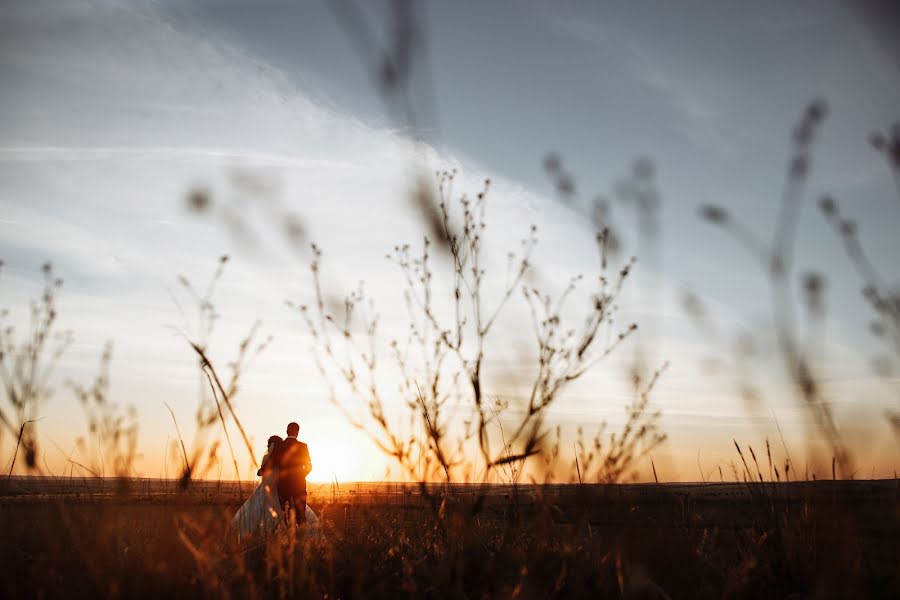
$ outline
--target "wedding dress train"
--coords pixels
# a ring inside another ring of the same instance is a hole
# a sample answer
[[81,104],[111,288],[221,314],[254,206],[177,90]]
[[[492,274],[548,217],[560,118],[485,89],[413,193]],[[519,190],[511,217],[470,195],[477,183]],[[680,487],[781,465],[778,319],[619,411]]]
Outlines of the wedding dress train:
[[[285,525],[284,513],[278,501],[277,484],[277,471],[273,471],[263,477],[261,482],[232,518],[231,525],[231,531],[242,541],[248,538],[266,537],[274,533],[281,527]],[[303,536],[317,539],[323,538],[318,517],[312,509],[307,504],[306,509],[306,523],[303,529]]]

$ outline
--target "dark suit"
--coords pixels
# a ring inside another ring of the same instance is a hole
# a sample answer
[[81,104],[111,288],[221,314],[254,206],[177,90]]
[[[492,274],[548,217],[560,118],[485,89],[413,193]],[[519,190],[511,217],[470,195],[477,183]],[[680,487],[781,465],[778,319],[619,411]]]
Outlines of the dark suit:
[[281,505],[292,504],[295,510],[296,523],[304,523],[307,497],[306,484],[306,477],[312,467],[307,444],[299,441],[295,438],[289,437],[280,444],[276,452],[277,465],[279,469],[277,489]]

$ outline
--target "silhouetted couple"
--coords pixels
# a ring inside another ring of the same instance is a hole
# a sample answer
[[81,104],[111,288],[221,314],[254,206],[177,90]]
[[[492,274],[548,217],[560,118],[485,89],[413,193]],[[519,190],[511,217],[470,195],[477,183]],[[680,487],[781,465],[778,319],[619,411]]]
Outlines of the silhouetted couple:
[[296,422],[290,422],[286,428],[287,438],[283,439],[276,435],[269,437],[267,451],[257,475],[265,478],[274,475],[277,481],[277,492],[279,505],[284,513],[287,522],[292,511],[297,524],[305,523],[307,499],[306,476],[313,469],[307,444],[298,440],[299,426]]

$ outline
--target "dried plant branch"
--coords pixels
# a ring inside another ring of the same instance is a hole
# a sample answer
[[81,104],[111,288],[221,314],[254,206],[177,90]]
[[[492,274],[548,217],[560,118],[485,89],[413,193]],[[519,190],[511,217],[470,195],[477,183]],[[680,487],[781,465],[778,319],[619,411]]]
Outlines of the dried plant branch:
[[[804,348],[796,325],[794,292],[792,283],[794,246],[805,185],[809,170],[812,143],[827,111],[824,101],[815,101],[808,106],[793,133],[793,156],[789,164],[778,216],[771,243],[767,245],[721,207],[709,206],[701,208],[701,216],[730,234],[756,258],[769,277],[770,301],[778,349],[789,375],[793,388],[829,444],[843,474],[850,472],[850,456],[839,431],[829,403],[823,398],[819,379],[814,371],[808,348]],[[818,301],[822,286],[821,279],[807,278],[807,306],[817,310],[820,305]]]
[[173,420],[182,450],[184,465],[184,476],[186,479],[190,479],[191,468],[191,464],[188,458],[187,452],[183,437],[181,433],[173,410],[166,402],[162,402],[169,412]]
[[100,372],[88,388],[69,380],[68,386],[73,392],[84,410],[88,420],[88,434],[97,437],[100,462],[96,469],[105,474],[107,457],[111,464],[116,477],[125,478],[133,475],[133,466],[138,454],[137,446],[139,425],[135,407],[130,405],[122,407],[111,400],[109,392],[109,372],[112,354],[112,343],[107,343],[101,356]]
[[[248,436],[233,406],[228,393],[222,384],[215,369],[202,348],[195,343],[190,343],[191,346],[197,354],[201,362],[201,367],[206,375],[212,379],[228,409],[241,435],[247,449],[249,455],[254,464],[256,463],[255,453]],[[218,398],[216,398],[216,403],[218,407]],[[223,421],[223,427],[225,427],[224,419]]]
[[[236,477],[240,478],[240,470],[228,426],[228,416],[234,421],[251,461],[256,465],[257,459],[248,434],[235,409],[235,398],[239,391],[242,374],[248,370],[256,358],[269,346],[272,336],[258,342],[261,325],[259,321],[254,323],[247,334],[239,343],[236,357],[225,366],[231,373],[226,384],[210,357],[208,346],[219,315],[213,302],[213,297],[229,259],[226,254],[219,258],[215,271],[201,293],[185,276],[179,276],[179,282],[196,307],[197,314],[194,332],[179,331],[198,359],[200,371],[211,396],[204,394],[196,411],[197,434],[192,442],[192,452],[189,459],[182,439],[182,448],[185,459],[185,471],[181,481],[188,482],[195,473],[201,476],[218,462],[217,450],[220,442],[215,439],[209,440],[210,430],[217,422],[221,428],[235,469]],[[177,306],[182,314],[181,303],[174,297]],[[228,412],[222,409],[223,402]],[[201,469],[200,464],[207,465]]]
[[[487,288],[484,241],[486,199],[490,182],[472,198],[463,195],[454,205],[450,197],[455,172],[439,172],[437,178],[437,210],[428,223],[449,263],[445,272],[452,284],[450,297],[436,298],[434,284],[440,264],[432,255],[432,239],[425,237],[419,254],[408,245],[397,245],[388,256],[400,269],[409,321],[407,344],[390,340],[391,356],[400,377],[400,393],[408,410],[409,436],[388,420],[378,381],[377,341],[378,319],[362,285],[338,302],[325,298],[321,278],[321,250],[314,244],[311,267],[314,295],[313,305],[287,303],[299,312],[311,336],[316,365],[328,385],[330,400],[385,453],[397,461],[410,478],[434,477],[450,481],[458,469],[472,472],[472,460],[466,449],[470,442],[477,448],[484,477],[501,476],[516,481],[528,458],[545,452],[544,412],[567,386],[605,358],[637,328],[633,323],[616,332],[612,322],[617,300],[634,262],[627,262],[612,279],[606,276],[609,230],[604,228],[596,238],[602,271],[579,327],[568,327],[561,316],[581,277],[574,278],[556,300],[523,283],[531,267],[530,256],[537,242],[536,228],[531,227],[518,252],[507,255],[507,277],[501,289]],[[487,340],[516,290],[522,290],[530,308],[538,346],[538,363],[526,410],[512,422],[512,434],[506,437],[503,420],[508,418],[508,404],[494,396],[490,402],[483,377]],[[338,395],[335,379],[365,408],[365,416],[360,419]],[[455,410],[463,410],[462,431],[451,426],[445,412],[452,401]],[[502,447],[495,449],[493,425],[497,425]],[[420,191],[420,202],[426,202],[428,194]],[[496,298],[488,309],[489,296]]]
[[27,425],[39,421],[43,419],[43,418],[28,420],[22,423],[17,440],[15,448],[8,475],[8,480],[11,478],[14,468],[18,452],[22,438],[24,432]]
[[0,405],[0,424],[18,439],[16,455],[20,444],[25,450],[25,463],[28,470],[36,468],[37,446],[36,432],[31,428],[25,428],[25,423],[37,421],[36,414],[40,407],[52,394],[51,383],[59,360],[71,343],[72,335],[70,331],[57,332],[57,296],[63,281],[55,276],[51,263],[45,263],[41,269],[43,277],[43,290],[39,298],[31,301],[29,309],[29,325],[22,336],[7,320],[9,316],[8,308],[0,311],[0,383],[5,393],[6,407]]

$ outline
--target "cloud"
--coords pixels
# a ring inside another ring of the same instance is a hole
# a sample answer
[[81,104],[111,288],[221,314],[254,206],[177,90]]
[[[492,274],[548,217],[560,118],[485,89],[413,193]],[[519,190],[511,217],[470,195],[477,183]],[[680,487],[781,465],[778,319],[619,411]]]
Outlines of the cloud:
[[[459,155],[418,144],[316,102],[278,71],[220,40],[203,38],[149,6],[75,0],[62,4],[16,3],[4,9],[0,32],[0,92],[0,121],[6,144],[0,148],[0,228],[6,264],[30,263],[36,268],[17,267],[15,284],[35,283],[39,261],[52,259],[67,280],[62,311],[82,345],[65,367],[80,379],[92,375],[97,350],[108,336],[116,337],[114,371],[120,374],[118,392],[138,403],[151,441],[170,426],[160,400],[168,398],[188,422],[196,400],[194,365],[182,339],[166,327],[183,321],[167,292],[179,273],[196,282],[206,281],[219,254],[233,254],[221,291],[222,320],[215,342],[223,361],[254,319],[263,316],[265,329],[276,332],[276,343],[246,382],[247,405],[267,407],[247,414],[247,427],[258,433],[277,429],[280,416],[302,409],[314,421],[337,418],[323,406],[321,382],[306,355],[301,323],[282,306],[285,299],[308,301],[311,294],[305,257],[286,251],[267,211],[272,206],[298,213],[309,237],[325,249],[327,293],[339,294],[363,278],[378,301],[387,336],[406,326],[397,270],[383,256],[395,243],[421,243],[421,226],[407,199],[417,178],[438,168],[460,168],[456,192],[473,193],[489,175],[494,183],[488,200],[489,254],[514,249],[532,221],[541,225],[536,262],[549,285],[561,287],[575,273],[591,274],[595,268],[593,236],[574,213]],[[623,43],[616,33],[584,31],[580,34],[613,48],[634,77],[669,101],[698,127],[714,127],[718,116],[714,105],[672,73],[655,55]],[[608,371],[592,377],[570,397],[577,403],[559,407],[560,415],[593,418],[619,408],[622,393]],[[197,184],[208,188],[217,209],[227,205],[255,234],[259,244],[251,249],[238,243],[218,213],[199,218],[185,212],[184,192]],[[694,348],[678,338],[670,341],[679,362],[671,374],[689,382],[663,402],[678,401],[686,412],[703,406],[710,393],[704,382],[687,377]],[[248,170],[272,183],[277,205],[233,185],[235,170]],[[512,305],[514,325],[529,317],[523,306]],[[531,341],[516,327],[517,348]],[[68,422],[61,418],[47,427],[65,430]],[[664,280],[660,293],[671,297]]]
[[79,146],[0,146],[0,162],[53,162],[76,161],[103,161],[120,158],[132,160],[165,161],[176,161],[196,159],[205,159],[227,165],[234,164],[263,167],[279,167],[309,169],[345,169],[360,168],[359,164],[347,161],[320,159],[295,155],[260,152],[250,152],[239,149],[169,146],[113,146],[101,147]]
[[[460,168],[456,191],[474,193],[490,174],[457,158],[322,106],[286,84],[283,75],[220,43],[196,38],[158,13],[106,2],[79,2],[37,13],[24,3],[13,5],[0,26],[0,33],[16,32],[3,50],[22,43],[0,61],[0,76],[17,84],[0,89],[3,127],[10,133],[0,151],[0,214],[6,221],[0,251],[15,270],[16,302],[38,289],[38,260],[51,259],[66,282],[60,317],[75,330],[78,344],[63,362],[62,374],[82,381],[92,376],[98,350],[109,336],[115,339],[116,392],[138,403],[147,438],[154,441],[170,424],[160,401],[166,398],[188,423],[196,401],[193,361],[181,338],[168,327],[188,328],[165,288],[178,292],[176,274],[203,285],[220,253],[233,254],[221,290],[215,350],[224,361],[255,318],[263,317],[266,331],[276,331],[276,346],[257,363],[245,391],[268,410],[247,413],[247,427],[259,433],[272,428],[272,420],[297,409],[298,396],[309,419],[333,419],[313,364],[306,359],[302,323],[284,308],[284,300],[310,301],[309,274],[303,259],[282,250],[280,236],[266,212],[273,204],[234,184],[237,169],[271,181],[280,208],[296,212],[325,252],[327,292],[341,294],[363,278],[380,305],[387,337],[404,328],[404,307],[395,267],[383,258],[396,243],[420,243],[422,230],[407,198],[417,178],[438,168]],[[491,228],[488,252],[516,249],[532,221],[540,221],[547,245],[540,250],[542,260],[584,272],[593,266],[592,235],[578,228],[576,217],[552,203],[542,201],[516,183],[495,176],[487,213]],[[243,248],[215,211],[228,205],[261,243],[254,249]],[[202,218],[185,211],[184,192],[195,184],[209,188],[216,210]],[[64,438],[77,409],[60,399],[46,425],[56,439]],[[566,255],[581,243],[586,249],[579,258]]]
[[605,55],[620,63],[623,69],[636,81],[656,92],[695,127],[707,129],[714,127],[718,122],[720,111],[713,101],[701,93],[697,76],[677,67],[671,60],[667,60],[644,41],[639,42],[635,34],[619,25],[600,24],[589,20],[563,17],[554,14],[553,20],[560,29],[576,40],[599,48]]

